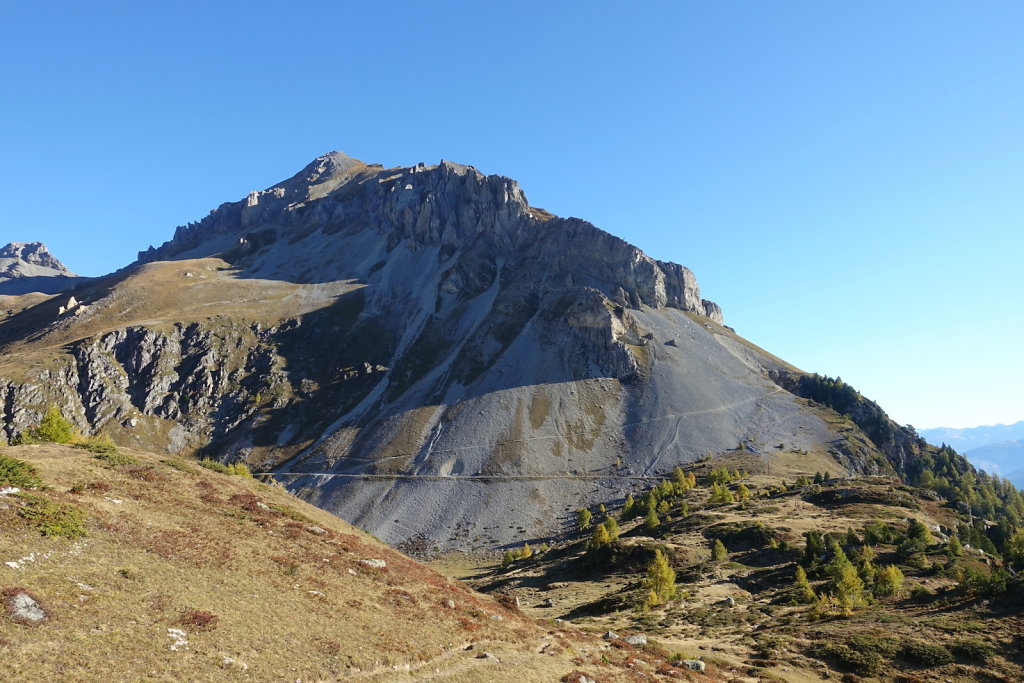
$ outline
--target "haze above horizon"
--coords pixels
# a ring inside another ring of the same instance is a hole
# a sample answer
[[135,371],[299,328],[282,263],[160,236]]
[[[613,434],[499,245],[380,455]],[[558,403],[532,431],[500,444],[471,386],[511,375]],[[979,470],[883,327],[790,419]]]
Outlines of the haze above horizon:
[[900,421],[922,427],[962,427],[1024,420],[1024,368],[1018,357],[1024,322],[1016,302],[1023,298],[1024,208],[1024,55],[1018,46],[1024,7],[1016,3],[862,3],[846,6],[806,2],[652,3],[641,10],[610,2],[492,5],[485,3],[306,4],[301,13],[264,2],[125,6],[103,3],[8,4],[0,8],[0,53],[7,64],[0,174],[0,241],[42,241],[75,272],[95,276],[125,266],[142,250],[171,238],[175,226],[201,218],[216,206],[289,177],[318,155],[336,148],[367,162],[396,166],[450,159],[519,180],[532,204],[562,216],[578,216],[635,244],[655,258],[683,263],[695,272],[705,297],[719,303],[736,332],[805,370],[842,377]]

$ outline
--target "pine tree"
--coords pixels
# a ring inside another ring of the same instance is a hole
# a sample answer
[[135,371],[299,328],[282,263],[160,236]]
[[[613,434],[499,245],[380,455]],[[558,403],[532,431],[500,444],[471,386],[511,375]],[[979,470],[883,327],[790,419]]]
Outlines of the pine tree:
[[728,559],[728,551],[720,539],[715,539],[712,544],[712,561],[722,561]]
[[749,488],[745,484],[741,483],[737,486],[736,497],[741,501],[745,501],[749,499],[751,495]]
[[605,520],[604,525],[609,535],[611,542],[619,538],[621,532],[618,523],[610,516]]
[[590,540],[589,545],[590,548],[596,549],[606,545],[609,545],[612,540],[607,528],[604,524],[598,524],[595,528]]
[[964,552],[962,543],[956,535],[951,535],[949,539],[947,552],[951,558],[963,556]]
[[622,521],[626,521],[635,516],[635,501],[632,494],[628,494],[624,503],[621,515]]
[[674,598],[676,593],[675,583],[676,579],[676,574],[670,565],[667,558],[661,549],[656,549],[654,559],[648,567],[648,575],[645,583],[650,592],[654,593],[659,605]]
[[63,415],[56,405],[50,404],[39,426],[28,431],[28,442],[58,443],[63,444],[70,443],[74,435],[74,430],[72,425]]
[[863,593],[864,585],[854,566],[847,557],[837,542],[833,541],[831,548],[834,558],[825,569],[832,581],[833,594],[846,611],[850,611],[854,607],[863,604]]
[[901,593],[904,580],[904,576],[900,569],[893,565],[888,565],[880,569],[876,574],[874,586],[874,594],[878,597],[896,597]]
[[708,502],[713,505],[718,504],[730,503],[735,501],[733,493],[724,485],[713,483],[712,486],[712,492]]
[[[1024,570],[1024,526],[1016,530],[1008,539],[1005,546],[1005,553],[1007,561],[1020,570]],[[957,537],[953,536],[950,540]]]
[[533,552],[528,543],[529,542],[524,542],[523,548],[519,551],[519,555],[520,559],[527,559],[533,556]]
[[919,540],[923,542],[925,546],[930,546],[934,544],[935,540],[931,532],[925,524],[916,519],[912,519],[908,527],[907,534],[909,538]]
[[806,545],[802,560],[802,564],[807,567],[812,567],[818,563],[826,550],[823,538],[821,533],[816,531],[810,531],[805,533]]
[[686,490],[686,476],[681,467],[677,465],[673,471],[672,478],[674,483],[682,490]]
[[654,507],[652,506],[648,508],[644,524],[646,530],[652,531],[658,527],[660,523],[658,516]]
[[592,516],[591,512],[585,508],[581,508],[577,510],[577,522],[578,528],[581,532],[586,530],[591,526]]
[[794,586],[797,595],[796,600],[803,604],[810,604],[814,602],[817,597],[812,587],[809,582],[803,566],[797,565],[794,580]]

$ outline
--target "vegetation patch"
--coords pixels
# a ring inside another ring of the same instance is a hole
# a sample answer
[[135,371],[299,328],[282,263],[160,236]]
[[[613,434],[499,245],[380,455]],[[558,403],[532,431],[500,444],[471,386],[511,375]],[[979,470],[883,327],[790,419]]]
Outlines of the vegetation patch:
[[24,461],[0,454],[0,486],[7,487],[15,487],[23,489],[40,488],[43,484],[35,467]]
[[194,631],[210,631],[216,628],[220,617],[210,611],[189,609],[181,613],[178,624]]
[[995,653],[995,648],[990,644],[977,639],[964,639],[956,642],[949,648],[953,654],[961,658],[977,662],[984,663],[991,659]]
[[819,659],[834,661],[842,668],[859,675],[872,676],[880,671],[884,662],[882,657],[875,651],[859,651],[845,644],[833,643],[818,643],[811,647],[807,654]]
[[27,520],[46,537],[61,537],[71,539],[82,537],[87,534],[85,523],[85,514],[81,509],[73,505],[54,502],[42,496],[31,494],[23,494],[19,496],[23,502],[18,515]]
[[202,459],[196,463],[204,468],[223,474],[242,476],[252,478],[251,470],[243,463],[237,463],[226,465],[217,461],[209,459]]
[[98,459],[111,466],[126,466],[139,465],[140,461],[136,458],[127,454],[114,451],[110,452],[103,452],[95,456]]
[[72,444],[74,447],[98,454],[113,454],[117,452],[117,446],[106,434],[90,437]]
[[942,666],[951,663],[954,659],[952,654],[945,646],[917,640],[909,640],[904,642],[899,653],[902,658],[927,668]]

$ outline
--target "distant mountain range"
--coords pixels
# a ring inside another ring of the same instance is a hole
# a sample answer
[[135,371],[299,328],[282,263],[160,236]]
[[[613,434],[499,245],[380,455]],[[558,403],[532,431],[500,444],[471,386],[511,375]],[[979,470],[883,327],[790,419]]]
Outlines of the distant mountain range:
[[1019,487],[1024,487],[1024,420],[1008,425],[1002,424],[961,429],[953,428],[938,428],[921,430],[920,435],[934,445],[948,444],[966,456],[974,465],[987,471],[1008,478]]

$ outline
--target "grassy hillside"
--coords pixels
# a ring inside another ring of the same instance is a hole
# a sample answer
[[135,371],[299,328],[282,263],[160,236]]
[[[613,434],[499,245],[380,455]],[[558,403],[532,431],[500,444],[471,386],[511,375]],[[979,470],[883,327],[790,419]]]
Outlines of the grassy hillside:
[[53,444],[7,447],[0,456],[0,663],[3,680],[420,680],[494,681],[514,669],[518,681],[556,681],[578,669],[599,680],[626,680],[628,655],[572,628],[533,620],[408,558],[328,514],[298,500],[278,487],[200,467],[196,462],[122,450],[97,453]]

